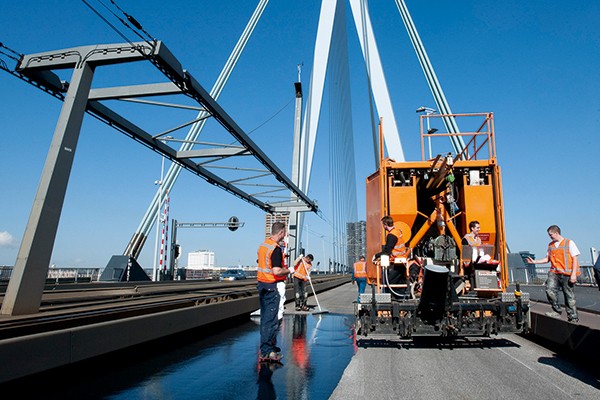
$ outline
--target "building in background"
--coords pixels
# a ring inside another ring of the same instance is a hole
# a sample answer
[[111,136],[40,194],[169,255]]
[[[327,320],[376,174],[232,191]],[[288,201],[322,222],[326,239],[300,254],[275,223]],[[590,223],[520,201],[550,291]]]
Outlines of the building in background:
[[289,213],[275,213],[269,214],[268,212],[265,216],[265,239],[269,237],[271,233],[272,224],[276,222],[283,222],[289,230],[289,221],[290,217]]
[[526,258],[530,257],[535,260],[535,254],[528,251],[521,251],[517,253],[509,253],[507,259],[509,274],[509,278],[510,282],[528,284],[540,284],[544,282],[547,277],[547,272],[548,268],[541,267],[536,269],[536,265],[527,263]]
[[354,262],[358,261],[361,255],[366,257],[366,221],[359,221],[357,222],[351,222],[347,223],[346,232],[347,230],[347,266],[353,266]]
[[[271,230],[273,223],[277,222],[281,222],[285,224],[287,230],[289,231],[289,224],[290,216],[288,212],[284,213],[275,213],[269,214],[268,212],[265,216],[265,239],[271,237]],[[283,257],[286,257],[290,254],[286,251]],[[286,258],[285,260],[286,264],[288,262]],[[287,246],[287,243],[284,244]],[[282,243],[279,244],[282,245]]]
[[530,264],[525,261],[529,257],[533,259],[537,258],[536,257],[535,254],[530,252],[531,251],[520,251],[519,254],[521,258],[526,269],[527,273],[531,280],[537,278],[536,271],[536,267],[534,264]]
[[187,270],[198,270],[215,269],[215,253],[211,251],[207,250],[198,250],[200,251],[192,252],[188,253]]

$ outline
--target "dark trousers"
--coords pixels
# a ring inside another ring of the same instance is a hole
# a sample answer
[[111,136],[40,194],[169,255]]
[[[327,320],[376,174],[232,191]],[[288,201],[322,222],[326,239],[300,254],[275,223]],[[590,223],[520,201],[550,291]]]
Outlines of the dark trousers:
[[296,308],[302,307],[307,305],[307,293],[306,286],[309,282],[293,277],[293,284],[295,296],[295,304]]
[[276,289],[263,289],[265,288],[259,290],[260,310],[260,351],[262,355],[267,355],[274,350],[279,329],[278,313],[280,298],[279,294]]
[[574,291],[574,286],[570,281],[569,275],[557,274],[549,271],[546,283],[546,292],[547,298],[552,307],[557,313],[561,314],[561,308],[558,302],[558,291],[562,290],[564,297],[567,314],[569,320],[578,318],[576,307],[576,303]]
[[403,284],[407,283],[406,280],[406,266],[403,264],[393,264],[389,269],[388,274],[389,284]]
[[[388,284],[407,284],[406,273],[406,266],[403,264],[394,264],[389,268],[388,275]],[[405,288],[390,288],[390,292],[400,294],[398,295],[403,295],[407,292]]]
[[596,268],[593,268],[593,271],[595,279],[599,289],[600,291],[600,269]]

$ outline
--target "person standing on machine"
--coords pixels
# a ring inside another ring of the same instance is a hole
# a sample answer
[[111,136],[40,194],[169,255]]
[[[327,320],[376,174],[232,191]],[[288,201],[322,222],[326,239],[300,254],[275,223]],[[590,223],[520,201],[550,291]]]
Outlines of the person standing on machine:
[[[402,231],[395,226],[392,217],[388,216],[384,216],[381,221],[386,233],[386,242],[381,252],[374,255],[374,261],[379,259],[384,254],[390,256],[390,268],[388,272],[388,280],[390,284],[406,283],[407,277],[406,260],[411,250],[406,245],[404,240]],[[405,258],[405,262],[396,262],[403,258]]]
[[[475,220],[469,223],[469,228],[470,232],[463,237],[461,243],[464,250],[465,246],[470,246],[471,252],[477,251],[477,247],[482,245],[482,241],[479,235],[481,229],[479,221]],[[463,259],[466,260],[467,257],[471,257],[471,261],[464,261],[463,274],[468,280],[469,286],[472,290],[475,286],[474,272],[475,273],[473,262],[476,260],[476,257],[472,256],[472,252],[467,254],[463,255]]]

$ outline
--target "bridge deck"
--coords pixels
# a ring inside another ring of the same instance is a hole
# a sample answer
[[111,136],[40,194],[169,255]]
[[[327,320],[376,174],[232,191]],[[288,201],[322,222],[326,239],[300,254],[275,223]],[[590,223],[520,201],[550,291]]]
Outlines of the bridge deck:
[[[118,283],[113,285],[99,284],[77,285],[75,289],[61,288],[45,291],[40,312],[36,314],[16,316],[0,316],[0,359],[13,361],[10,368],[0,369],[0,383],[85,360],[225,320],[246,317],[259,308],[258,296],[255,280],[228,282],[177,282],[156,285],[139,283]],[[348,282],[349,276],[316,276],[313,281],[317,293]],[[293,286],[288,283],[287,298],[293,299]]]
[[[0,376],[0,383],[76,362],[221,320],[249,314],[259,307],[254,281],[243,282],[209,283],[188,282],[182,285],[112,285],[88,286],[88,290],[55,290],[47,292],[41,312],[35,315],[14,317],[0,317],[0,358],[15,360],[10,370],[4,368]],[[564,319],[548,318],[544,313],[549,310],[549,306],[541,302],[532,302],[533,338],[540,338],[574,354],[582,354],[593,359],[598,357],[597,343],[600,332],[600,317],[592,312],[580,311],[580,324],[571,324]],[[313,280],[318,292],[317,299],[321,310],[333,314],[351,315],[358,288],[348,283],[348,277],[319,278]],[[288,285],[286,314],[295,314],[293,303],[293,290]],[[319,310],[316,300],[312,296],[309,301],[315,311]]]
[[[216,328],[194,330],[187,334],[114,354],[107,362],[111,367],[93,360],[50,372],[8,382],[0,387],[15,387],[30,398],[118,398],[124,400],[137,399],[143,391],[147,398],[188,399],[193,392],[204,398],[254,399],[266,393],[283,398],[331,398],[335,399],[380,398],[401,398],[496,399],[519,394],[519,398],[571,398],[594,398],[600,388],[600,381],[586,368],[570,362],[567,357],[542,347],[523,336],[510,334],[489,338],[469,338],[446,343],[430,338],[402,341],[355,342],[352,333],[352,302],[357,294],[355,285],[346,284],[317,294],[323,314],[295,313],[289,302],[278,342],[284,355],[283,365],[275,368],[257,368],[258,318],[246,318],[229,325],[230,329]],[[535,323],[539,323],[543,313],[543,303],[533,305]],[[22,349],[21,358],[36,357],[37,348]],[[308,304],[318,309],[316,300],[310,296]],[[584,323],[594,316],[582,313]],[[117,335],[130,335],[127,331],[112,331]],[[52,387],[53,397],[49,397],[48,387]],[[572,325],[554,318],[553,322]],[[581,323],[576,329],[587,329]]]

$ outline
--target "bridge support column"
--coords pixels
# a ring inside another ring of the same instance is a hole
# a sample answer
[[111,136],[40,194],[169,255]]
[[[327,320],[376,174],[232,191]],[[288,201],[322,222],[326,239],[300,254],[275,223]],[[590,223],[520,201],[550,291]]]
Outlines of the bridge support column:
[[35,313],[39,311],[44,287],[69,178],[94,72],[94,67],[85,62],[75,68],[58,121],[26,228],[23,237],[11,278],[2,304],[1,315],[19,315]]

